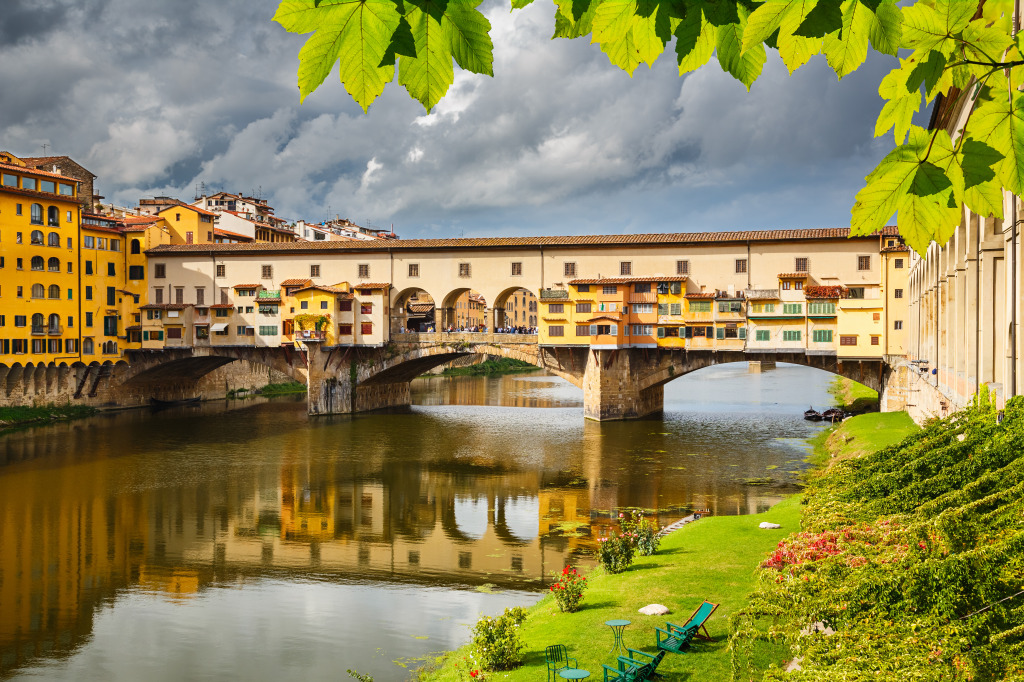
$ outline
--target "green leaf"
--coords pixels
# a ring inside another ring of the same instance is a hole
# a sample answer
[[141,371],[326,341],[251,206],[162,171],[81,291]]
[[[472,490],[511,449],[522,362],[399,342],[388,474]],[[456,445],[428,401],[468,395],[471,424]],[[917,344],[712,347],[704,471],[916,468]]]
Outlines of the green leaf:
[[625,35],[618,39],[604,41],[599,48],[609,57],[610,62],[627,72],[630,76],[641,62],[635,41],[633,31],[629,30]]
[[806,4],[800,0],[767,0],[753,12],[749,16],[744,29],[742,43],[742,50],[746,51],[757,45],[764,43],[781,25],[784,18],[789,12]]
[[399,24],[392,36],[390,43],[380,66],[395,66],[398,55],[404,55],[412,57],[416,57],[415,45],[415,41],[412,35],[411,28],[403,15],[400,20]]
[[779,29],[779,35],[777,48],[780,56],[791,74],[810,60],[811,57],[820,52],[823,39],[806,37],[797,34],[798,29],[805,20],[798,12],[794,11],[787,15]]
[[956,42],[952,36],[965,28],[977,7],[972,3],[956,0],[952,2],[935,2],[935,9],[919,1],[903,9],[903,46],[919,50],[936,50],[948,57],[956,50]]
[[964,202],[965,181],[958,154],[954,150],[950,134],[944,129],[937,129],[932,132],[933,138],[927,151],[928,163],[932,164],[939,169],[949,184],[950,192],[944,195],[948,200],[950,205],[958,205]]
[[651,66],[663,52],[666,44],[672,38],[671,23],[674,14],[672,5],[658,0],[638,0],[637,7],[637,15],[634,20],[632,31],[636,53],[639,60]]
[[448,3],[442,24],[448,37],[452,54],[456,62],[462,69],[475,73],[493,76],[492,66],[493,62],[493,44],[489,36],[490,24],[484,15],[470,2],[454,0]]
[[840,29],[842,25],[842,14],[840,5],[834,1],[824,0],[819,0],[815,6],[807,13],[795,31],[796,35],[807,38],[822,38],[826,35]]
[[748,90],[760,74],[766,59],[766,53],[763,45],[758,45],[745,52],[741,51],[741,43],[744,27],[745,9],[741,13],[741,23],[737,23],[719,27],[718,31],[717,52],[719,62],[723,70],[729,73],[742,82]]
[[[957,206],[948,206],[943,199],[932,196],[922,196],[910,191],[901,203],[897,222],[900,233],[910,247],[923,256],[933,240],[944,245],[954,233],[961,221],[961,209]],[[924,189],[939,178],[933,172],[922,170],[919,175],[915,175],[913,186]]]
[[926,98],[929,102],[938,94],[947,92],[953,83],[953,76],[951,70],[947,69],[947,57],[937,50],[931,50],[926,53],[919,50],[914,52],[908,60],[908,64],[912,66],[907,83],[908,89],[918,89],[922,84],[925,86]]
[[[877,138],[892,128],[896,144],[902,144],[910,127],[913,115],[919,111],[921,100],[920,91],[916,88],[912,90],[907,86],[907,79],[908,75],[905,69],[901,68],[893,70],[883,78],[878,91],[880,96],[888,100],[883,107],[877,119],[874,133]],[[902,60],[902,64],[906,64],[907,60]]]
[[1003,161],[1004,157],[1001,153],[984,143],[967,137],[962,144],[961,155],[961,165],[965,182],[964,203],[976,214],[986,217],[992,216],[1003,219],[1003,197],[1002,190],[996,178],[995,167]]
[[914,138],[912,134],[911,141],[892,150],[867,177],[866,186],[859,191],[851,212],[851,233],[855,235],[867,235],[876,233],[886,225],[889,220],[898,210],[909,189],[919,164],[918,153],[923,151],[914,145]]
[[871,12],[856,0],[843,0],[843,25],[839,34],[828,34],[823,41],[823,51],[829,64],[840,79],[856,70],[866,60],[871,20]]
[[885,54],[896,56],[901,43],[902,35],[903,16],[893,0],[885,0],[878,4],[871,15],[870,21],[869,38],[874,49]]
[[623,40],[632,27],[634,18],[637,8],[637,0],[602,0],[598,5],[594,17],[592,32],[592,43],[603,43]]
[[716,46],[718,29],[705,18],[700,8],[691,5],[687,9],[687,13],[674,32],[676,39],[675,49],[677,54],[680,75],[696,70],[708,62],[713,54]]
[[529,5],[532,4],[533,0],[512,0],[511,7],[512,10],[520,9],[524,8]]
[[429,0],[407,0],[407,17],[416,46],[416,57],[401,55],[399,59],[399,81],[416,100],[429,112],[447,91],[454,79],[451,45],[447,32],[442,25],[447,5]]
[[1000,61],[1004,51],[1014,44],[1007,32],[993,27],[987,27],[984,20],[980,19],[971,22],[964,28],[961,36],[965,43],[965,52],[969,58],[978,61]]
[[999,90],[993,90],[995,99],[984,102],[976,109],[970,121],[967,133],[973,138],[1002,153],[1004,157],[996,167],[997,177],[1005,188],[1016,194],[1024,194],[1024,109],[1024,94],[1015,91],[1012,102],[998,96]]
[[365,111],[394,77],[394,70],[392,66],[382,64],[401,17],[394,2],[390,0],[323,0],[315,5],[313,0],[286,0],[279,5],[274,19],[290,32],[301,33],[316,31],[299,52],[298,84],[301,102],[324,81],[336,62],[340,61],[339,77],[348,92]]
[[594,15],[596,11],[597,3],[586,0],[563,0],[557,4],[557,10],[555,16],[555,30],[552,38],[577,38],[591,33]]

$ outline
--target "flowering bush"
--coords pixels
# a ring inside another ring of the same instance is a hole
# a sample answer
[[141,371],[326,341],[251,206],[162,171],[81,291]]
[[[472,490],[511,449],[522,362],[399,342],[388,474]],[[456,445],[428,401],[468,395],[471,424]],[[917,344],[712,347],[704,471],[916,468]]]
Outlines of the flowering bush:
[[492,670],[502,670],[514,668],[521,663],[523,645],[519,637],[518,627],[526,619],[526,612],[522,607],[505,608],[503,615],[493,618],[483,615],[474,627],[472,644],[476,654],[479,658],[482,668]]
[[607,538],[600,538],[597,558],[608,573],[618,573],[623,571],[632,564],[634,556],[634,548],[631,539],[621,536],[612,535]]
[[661,539],[656,526],[645,518],[639,510],[633,509],[629,514],[628,520],[624,514],[620,512],[622,535],[627,538],[635,548],[637,555],[646,556],[655,554],[660,544]]
[[551,585],[550,590],[554,595],[559,607],[562,612],[574,612],[579,609],[579,605],[583,598],[587,582],[587,578],[578,573],[576,569],[569,566],[565,566],[556,582]]

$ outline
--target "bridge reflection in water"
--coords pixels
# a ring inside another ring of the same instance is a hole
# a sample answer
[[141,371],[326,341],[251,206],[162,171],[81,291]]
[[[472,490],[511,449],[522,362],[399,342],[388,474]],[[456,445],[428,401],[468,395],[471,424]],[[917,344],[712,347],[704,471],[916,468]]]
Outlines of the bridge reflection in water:
[[[738,447],[752,435],[724,428],[717,438],[687,445],[658,421],[600,425],[578,419],[579,407],[556,407],[540,411],[482,407],[414,408],[413,413],[340,416],[308,421],[302,400],[231,409],[219,404],[152,415],[135,411],[6,435],[0,446],[0,672],[76,647],[92,632],[95,611],[126,590],[143,589],[186,601],[208,586],[243,586],[250,577],[466,586],[490,583],[508,589],[537,590],[568,561],[586,561],[598,538],[608,533],[620,507],[635,506],[656,510],[652,518],[662,526],[686,514],[688,506],[710,507],[720,513],[745,513],[765,508],[785,491],[742,486],[739,480],[770,468],[795,468],[793,447],[777,444],[773,449]],[[542,377],[504,378],[525,385],[511,391],[528,405],[544,402],[529,393]],[[452,391],[479,391],[484,382],[449,382]],[[803,423],[774,425],[784,435],[802,435]],[[488,388],[483,396],[464,396],[455,402],[487,402]]]

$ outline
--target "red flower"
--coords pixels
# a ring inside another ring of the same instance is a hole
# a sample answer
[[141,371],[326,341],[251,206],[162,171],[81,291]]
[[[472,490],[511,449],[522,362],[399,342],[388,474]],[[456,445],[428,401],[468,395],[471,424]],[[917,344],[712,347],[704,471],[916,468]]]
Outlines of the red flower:
[[479,675],[479,671],[478,670],[474,670],[470,672],[470,676],[473,678],[475,678]]

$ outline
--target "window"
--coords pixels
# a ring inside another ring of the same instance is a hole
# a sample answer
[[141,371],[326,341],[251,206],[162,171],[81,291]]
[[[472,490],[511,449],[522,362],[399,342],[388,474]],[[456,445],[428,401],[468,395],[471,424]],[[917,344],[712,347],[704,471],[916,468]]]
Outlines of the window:
[[875,346],[880,344],[880,337],[872,334],[871,339],[871,345]]
[[348,312],[352,311],[353,307],[353,302],[351,299],[339,300],[339,311],[344,312]]
[[215,317],[229,317],[234,308],[217,308],[215,311]]
[[205,287],[196,287],[196,305],[201,306],[205,305]]
[[620,276],[631,276],[632,272],[632,265],[631,261],[621,261],[620,264]]
[[166,264],[160,263],[154,264],[154,278],[162,279],[166,277]]
[[677,275],[689,275],[690,271],[690,265],[688,260],[680,260],[676,262]]
[[107,301],[107,305],[116,305],[116,288],[110,285],[107,289],[107,295],[106,299]]
[[848,298],[853,299],[865,299],[865,287],[850,287],[847,291]]
[[360,313],[365,315],[372,314],[373,310],[373,302],[362,302],[360,305]]
[[586,336],[590,336],[590,325],[576,325],[576,337]]
[[66,241],[67,248],[70,250],[73,248],[73,241],[71,237],[68,237]]
[[511,276],[522,276],[522,262],[511,262]]
[[[67,261],[67,273],[73,273],[73,262],[69,261],[68,263]],[[0,267],[2,267],[2,260],[0,260]]]
[[783,341],[800,341],[802,337],[802,330],[783,330]]
[[90,355],[94,354],[94,343],[91,338],[87,338],[82,340],[82,353],[85,355]]
[[632,325],[632,336],[651,336],[653,333],[653,325]]
[[108,263],[107,274],[109,276],[116,276],[116,269],[115,264],[111,262],[112,263]]
[[802,314],[802,303],[783,303],[783,314],[790,315],[797,315]]
[[32,298],[45,298],[45,289],[44,285],[36,283],[32,286],[31,291]]
[[902,258],[896,258],[898,259],[894,259],[894,268],[897,269],[903,269],[904,267],[904,259]]
[[47,236],[47,245],[50,247],[60,247],[60,235],[55,232],[50,232]]
[[163,304],[163,293],[164,293],[162,288],[154,288],[154,303],[159,304]]
[[17,187],[18,183],[18,176],[13,174],[3,173],[2,176],[2,185],[9,187]]
[[611,295],[617,293],[617,286],[613,285],[604,285],[602,288],[602,293],[606,295]]
[[903,328],[903,321],[901,320],[895,320],[894,323],[894,330],[902,330]]
[[835,303],[831,302],[818,301],[808,302],[808,315],[834,315],[836,310]]
[[226,264],[216,264],[216,277],[226,277]]
[[41,271],[44,269],[44,261],[43,257],[39,256],[33,256],[30,262],[30,266],[32,270]]
[[27,323],[27,317],[24,315],[14,315],[14,327],[25,327]]
[[590,285],[585,284],[581,284],[577,286],[577,291],[581,293],[589,293],[590,291]]
[[261,279],[272,279],[273,275],[273,266],[268,264],[261,265]]
[[320,264],[314,264],[310,266],[310,277],[315,278],[320,277]]
[[59,209],[55,206],[49,206],[47,209],[47,226],[59,227]]
[[819,343],[825,342],[828,343],[832,342],[833,334],[832,330],[824,329],[815,329],[813,332],[813,341]]
[[470,263],[458,263],[458,277],[471,277],[471,272]]
[[782,290],[790,290],[791,288],[791,282],[787,280],[781,283],[781,286]]
[[30,243],[34,245],[44,245],[44,239],[43,232],[38,230],[33,230],[30,235]]
[[673,316],[680,316],[682,313],[682,303],[671,303],[669,306],[669,314]]
[[801,273],[808,272],[808,258],[804,257],[796,257],[795,260],[795,266],[794,270]]
[[711,300],[692,300],[688,302],[688,307],[690,312],[699,313],[707,313],[711,312]]
[[742,303],[738,301],[718,301],[718,311],[724,313],[742,313]]
[[184,287],[175,287],[174,291],[175,295],[175,304],[184,304]]
[[803,289],[803,281],[798,280],[794,282],[794,289],[799,291]]
[[766,329],[760,329],[755,331],[755,341],[770,341],[770,330]]
[[55,284],[48,286],[48,299],[60,299],[61,295],[61,290],[59,286]]
[[857,346],[857,335],[840,335],[840,346]]
[[408,266],[408,277],[419,277],[419,263],[410,263]]
[[117,319],[116,315],[104,316],[104,335],[109,336],[117,336]]
[[563,275],[566,277],[577,277],[577,264],[574,262],[565,262],[563,266]]
[[651,285],[648,281],[643,283],[635,283],[633,289],[635,293],[651,293]]
[[301,301],[300,304],[300,309],[304,310],[308,309],[308,301]]
[[871,256],[858,256],[858,271],[864,271],[871,269]]
[[373,324],[369,322],[361,323],[361,335],[372,335],[373,331]]
[[577,303],[575,311],[577,313],[590,313],[592,309],[592,303]]
[[898,288],[894,290],[894,298],[897,299],[902,299],[903,297],[903,293],[904,293],[903,289]]
[[144,270],[144,266],[140,265],[129,266],[129,280],[141,280],[145,278]]
[[564,337],[564,325],[552,325],[548,327],[548,335],[551,337]]
[[358,278],[368,278],[370,275],[370,268],[369,264],[358,264]]
[[22,286],[17,286],[16,290],[16,294],[17,298],[22,298],[23,294],[23,290]]
[[[324,300],[320,302],[320,308],[323,309],[328,309],[330,303],[326,300]],[[251,310],[247,311],[251,313]]]
[[564,304],[558,303],[560,304],[548,304],[548,314],[560,314],[564,313]]
[[735,273],[747,273],[747,259],[735,259]]
[[278,327],[274,325],[259,325],[259,336],[279,336]]
[[89,249],[95,248],[95,238],[91,236],[84,236],[83,241],[83,247],[86,248],[91,248]]
[[352,336],[352,324],[339,324],[339,335],[344,336]]
[[31,205],[30,218],[30,224],[43,225],[43,208],[41,204],[35,203]]
[[93,327],[93,312],[85,312],[85,327]]

